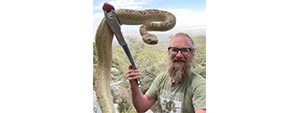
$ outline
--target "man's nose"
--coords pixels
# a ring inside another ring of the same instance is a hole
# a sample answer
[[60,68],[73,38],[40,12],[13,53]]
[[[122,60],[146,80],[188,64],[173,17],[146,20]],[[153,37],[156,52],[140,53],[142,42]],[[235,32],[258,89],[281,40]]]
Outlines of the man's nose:
[[181,51],[179,49],[176,55],[176,57],[180,58],[184,56],[183,55]]

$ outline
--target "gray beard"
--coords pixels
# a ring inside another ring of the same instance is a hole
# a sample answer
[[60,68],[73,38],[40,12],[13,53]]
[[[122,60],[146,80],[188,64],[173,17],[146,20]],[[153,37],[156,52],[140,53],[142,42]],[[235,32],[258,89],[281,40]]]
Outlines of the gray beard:
[[174,65],[173,60],[169,60],[168,69],[169,76],[170,76],[172,80],[173,80],[177,83],[181,83],[185,81],[188,77],[190,73],[191,66],[191,62],[187,61],[186,63],[180,64],[175,64]]

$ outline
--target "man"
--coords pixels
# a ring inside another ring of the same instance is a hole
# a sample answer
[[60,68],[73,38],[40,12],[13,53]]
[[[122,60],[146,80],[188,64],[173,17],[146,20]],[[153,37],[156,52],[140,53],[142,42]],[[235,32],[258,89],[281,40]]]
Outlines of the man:
[[168,69],[167,73],[156,77],[152,84],[147,92],[143,95],[136,84],[135,80],[140,78],[142,74],[138,69],[131,69],[131,65],[126,75],[128,80],[130,81],[131,87],[133,104],[137,111],[138,112],[144,112],[148,110],[157,100],[159,104],[159,112],[166,113],[164,112],[173,113],[193,113],[191,112],[200,113],[206,113],[206,83],[205,79],[201,76],[191,71],[192,61],[195,55],[194,44],[191,38],[187,34],[183,33],[177,33],[171,41],[168,50]]

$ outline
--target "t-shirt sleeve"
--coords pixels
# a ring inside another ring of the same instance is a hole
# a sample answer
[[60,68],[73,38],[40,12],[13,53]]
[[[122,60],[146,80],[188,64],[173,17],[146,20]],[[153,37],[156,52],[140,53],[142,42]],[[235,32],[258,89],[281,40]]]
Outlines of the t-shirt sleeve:
[[160,75],[156,77],[153,81],[150,87],[145,94],[147,96],[153,99],[156,99],[157,101],[157,97],[159,85],[161,78],[162,75]]
[[206,109],[206,82],[204,78],[200,77],[200,80],[201,82],[195,85],[193,92],[193,98],[192,96],[193,105],[195,109],[195,110],[200,109]]

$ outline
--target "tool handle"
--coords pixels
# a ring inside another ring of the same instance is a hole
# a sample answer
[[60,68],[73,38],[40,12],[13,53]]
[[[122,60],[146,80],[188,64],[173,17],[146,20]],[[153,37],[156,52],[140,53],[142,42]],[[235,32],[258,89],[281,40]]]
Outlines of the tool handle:
[[[129,50],[128,46],[126,45],[121,46],[123,47],[123,49],[125,52],[132,66],[132,69],[137,69],[137,68],[133,59]],[[138,78],[136,81],[138,85],[139,88],[141,88],[141,82]]]

